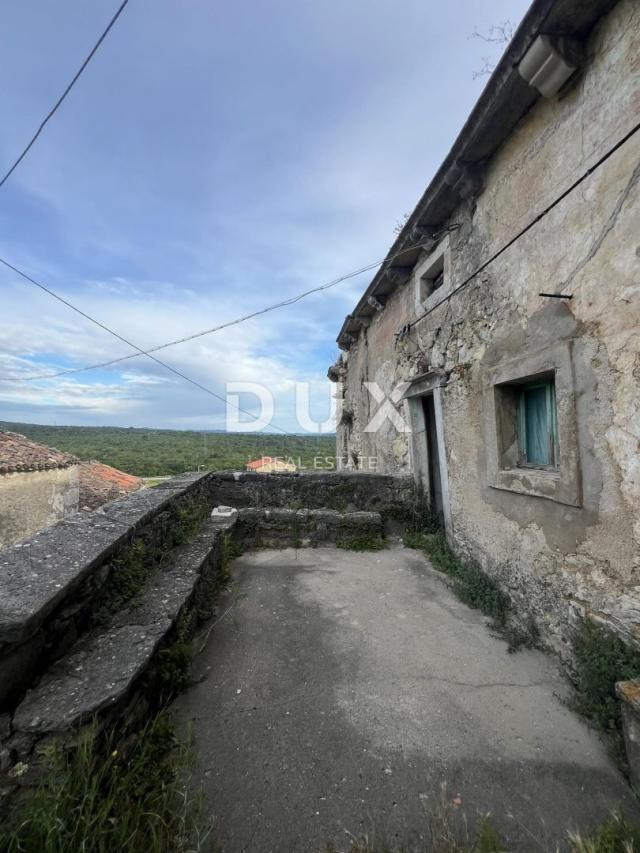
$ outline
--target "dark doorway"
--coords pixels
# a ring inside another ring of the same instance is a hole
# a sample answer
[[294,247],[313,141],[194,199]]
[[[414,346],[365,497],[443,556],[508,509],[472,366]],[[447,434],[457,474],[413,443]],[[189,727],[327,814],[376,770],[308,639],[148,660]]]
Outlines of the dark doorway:
[[443,503],[442,488],[436,426],[434,402],[433,395],[429,395],[422,398],[425,426],[425,434],[427,446],[428,464],[428,486],[429,498],[432,512],[442,519],[443,515]]

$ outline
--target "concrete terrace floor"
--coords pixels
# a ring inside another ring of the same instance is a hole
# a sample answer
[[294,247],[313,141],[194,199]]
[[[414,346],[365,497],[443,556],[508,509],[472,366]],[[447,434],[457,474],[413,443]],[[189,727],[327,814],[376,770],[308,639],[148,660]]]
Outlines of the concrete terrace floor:
[[622,802],[628,815],[635,814],[634,798],[597,737],[558,697],[567,690],[552,658],[530,650],[509,654],[505,642],[491,634],[483,616],[460,603],[420,553],[402,549],[356,554],[335,549],[260,551],[237,559],[232,570],[242,597],[214,628],[195,666],[203,679],[178,700],[175,711],[181,725],[192,724],[198,763],[194,783],[202,785],[224,853],[318,851],[331,840],[339,851],[348,850],[351,838],[366,835],[394,843],[414,839],[428,827],[426,814],[438,809],[443,793],[456,816],[464,812],[470,824],[487,811],[514,850],[553,850],[569,828],[587,827]]

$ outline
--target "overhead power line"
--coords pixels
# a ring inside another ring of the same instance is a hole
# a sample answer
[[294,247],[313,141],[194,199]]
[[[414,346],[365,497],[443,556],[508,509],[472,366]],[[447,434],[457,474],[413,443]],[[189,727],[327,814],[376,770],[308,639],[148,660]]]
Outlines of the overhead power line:
[[45,117],[31,139],[15,161],[0,181],[1,188],[27,154],[38,138],[46,125],[59,108],[98,50],[104,40],[114,25],[129,1],[130,0],[124,0],[102,34],[89,53],[73,78],[55,104]]
[[[136,350],[138,354],[143,355],[200,390],[256,420],[262,420],[243,408],[231,403],[223,397],[182,372],[139,347],[117,332],[90,315],[35,279],[29,276],[21,270],[0,258],[1,263],[15,272],[23,278],[90,322],[124,343]],[[294,436],[295,434],[274,426],[275,430],[287,436]]]
[[[196,339],[239,324],[277,309],[297,302],[312,294],[332,288],[338,284],[372,269],[384,263],[388,264],[403,254],[422,247],[424,243],[417,243],[369,264],[320,286],[303,292],[295,296],[217,326],[144,350],[135,347],[138,351],[129,355],[86,366],[41,374],[22,376],[0,377],[0,381],[11,382],[34,381],[54,378],[106,367],[156,352],[169,347]],[[467,286],[483,271],[532,228],[611,157],[620,148],[640,130],[640,123],[637,123],[590,167],[583,173],[516,234],[457,286],[434,305],[405,327],[411,329],[453,296]],[[27,275],[4,259],[0,258],[0,263],[17,273],[27,280],[31,280]]]
[[[559,195],[514,236],[464,280],[434,306],[406,326],[410,329],[465,287],[479,274],[520,239],[601,166],[619,149],[640,130],[640,121],[564,191]],[[153,355],[151,350],[144,350],[107,326],[94,318],[1,257],[0,263],[105,331],[136,350],[136,355],[143,355],[213,397],[227,404],[226,400],[215,392]],[[361,269],[298,296],[256,313],[264,313],[277,307],[296,301],[313,292],[327,288],[339,282],[372,268],[380,263],[379,261]],[[388,263],[395,257],[423,245],[416,244],[384,259],[384,263]],[[254,415],[238,406],[233,407],[252,418]],[[215,330],[208,330],[183,340],[187,340]],[[284,430],[273,427],[285,435],[295,435]],[[244,322],[242,318],[229,324]],[[11,381],[20,380],[16,377],[11,377]]]
[[[0,377],[0,381],[33,381],[54,378],[107,367],[146,355],[183,343],[194,340],[242,323],[277,309],[294,304],[311,295],[334,287],[343,282],[373,269],[384,263],[390,263],[402,254],[423,247],[421,242],[404,248],[393,255],[375,261],[320,286],[310,289],[290,298],[268,306],[243,316],[181,338],[167,342],[145,350],[91,365],[75,368],[70,368],[49,373],[15,377]],[[4,259],[0,258],[0,263],[27,279],[31,280],[27,275]]]
[[[445,302],[467,286],[482,272],[529,231],[609,159],[619,149],[640,130],[640,121],[609,149],[590,167],[583,173],[566,189],[551,202],[499,249],[494,253],[466,278],[439,301],[406,326],[408,331],[432,313]],[[559,294],[551,294],[556,297]]]

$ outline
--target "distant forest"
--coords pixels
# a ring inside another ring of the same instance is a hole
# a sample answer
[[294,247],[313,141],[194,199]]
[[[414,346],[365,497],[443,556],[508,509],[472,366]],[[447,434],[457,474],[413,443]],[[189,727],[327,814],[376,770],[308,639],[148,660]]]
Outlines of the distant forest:
[[18,432],[42,444],[75,454],[82,460],[96,460],[135,475],[154,477],[198,470],[243,470],[247,462],[265,456],[292,458],[295,465],[311,469],[318,467],[327,468],[335,458],[335,436],[287,436],[241,433],[221,433],[133,428],[53,426],[4,422],[0,421],[0,429]]

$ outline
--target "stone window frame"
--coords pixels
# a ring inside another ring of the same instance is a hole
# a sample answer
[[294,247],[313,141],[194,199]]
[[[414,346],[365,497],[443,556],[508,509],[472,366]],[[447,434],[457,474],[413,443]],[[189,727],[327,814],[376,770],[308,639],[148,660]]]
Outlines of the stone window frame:
[[[488,485],[492,488],[550,500],[562,504],[577,507],[582,506],[582,491],[575,396],[575,388],[571,341],[560,342],[534,353],[527,353],[499,364],[485,371],[483,379],[483,403]],[[504,440],[505,407],[504,389],[511,387],[516,389],[526,383],[550,377],[554,379],[557,423],[557,458],[555,466],[537,467],[519,465],[516,457],[511,456]]]
[[[444,297],[448,296],[452,289],[451,272],[450,245],[449,235],[447,234],[428,255],[415,265],[412,276],[412,282],[414,293],[415,311],[417,317],[424,312],[429,310]],[[423,300],[422,296],[423,279],[427,278],[432,273],[437,274],[442,267],[443,283]]]

